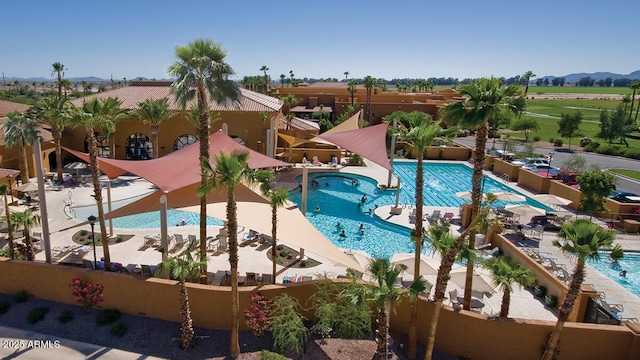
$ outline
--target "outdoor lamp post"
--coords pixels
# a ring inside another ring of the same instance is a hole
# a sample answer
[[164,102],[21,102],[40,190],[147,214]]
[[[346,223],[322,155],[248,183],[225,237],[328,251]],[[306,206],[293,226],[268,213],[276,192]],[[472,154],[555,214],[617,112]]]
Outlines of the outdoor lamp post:
[[552,150],[549,154],[549,166],[547,170],[547,179],[549,176],[549,172],[551,168],[551,164],[553,157],[554,153]]
[[95,223],[97,219],[94,215],[90,215],[87,220],[89,221],[91,228],[93,247],[94,265],[94,269],[98,269],[97,266],[96,252],[95,245],[95,234],[94,229]]

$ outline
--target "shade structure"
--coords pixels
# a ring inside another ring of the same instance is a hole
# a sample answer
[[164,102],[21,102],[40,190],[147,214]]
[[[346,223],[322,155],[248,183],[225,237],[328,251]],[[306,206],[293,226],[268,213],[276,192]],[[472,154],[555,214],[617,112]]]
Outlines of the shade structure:
[[28,182],[17,187],[16,188],[17,191],[24,192],[30,192],[37,191],[38,189],[38,185],[35,183]]
[[[458,192],[454,195],[456,195],[456,197],[467,200],[472,200],[472,192],[470,191],[464,191],[462,192]],[[483,194],[482,199],[486,199],[486,194]]]
[[[485,293],[495,293],[496,289],[493,287],[491,277],[487,274],[483,272],[474,272],[472,279],[472,290],[474,290]],[[466,268],[459,268],[450,272],[450,281],[456,285],[464,289],[466,282]]]
[[535,216],[546,215],[546,210],[542,209],[528,205],[522,204],[514,204],[510,205],[506,205],[505,210],[509,211],[515,214],[520,215],[522,219],[528,220]]
[[499,191],[501,192],[497,192],[493,193],[497,200],[500,200],[508,202],[522,202],[526,201],[526,200],[525,196],[518,194],[510,192],[504,191]]
[[[420,275],[424,276],[433,275],[437,275],[438,269],[440,265],[438,261],[432,258],[427,257],[425,254],[420,257],[420,267],[419,271]],[[415,254],[411,253],[397,253],[392,256],[391,261],[392,264],[401,264],[407,266],[406,272],[411,274],[415,274],[415,270],[414,265]]]
[[557,205],[568,205],[574,201],[555,195],[551,194],[539,194],[537,195],[532,196],[533,199],[544,204]]
[[364,268],[368,268],[369,264],[372,259],[371,255],[369,255],[366,251],[360,250],[353,250],[349,249],[351,250],[345,250],[344,253],[346,254],[358,263]]
[[317,137],[328,141],[340,147],[356,153],[369,160],[381,166],[387,170],[393,170],[387,155],[386,140],[386,134],[389,123],[383,123],[378,125],[367,127],[360,129],[351,130],[334,133],[323,133]]
[[75,170],[77,175],[79,174],[79,170],[81,170],[85,169],[89,167],[89,164],[85,162],[81,162],[77,161],[78,162],[74,162],[64,165],[64,168],[68,170]]

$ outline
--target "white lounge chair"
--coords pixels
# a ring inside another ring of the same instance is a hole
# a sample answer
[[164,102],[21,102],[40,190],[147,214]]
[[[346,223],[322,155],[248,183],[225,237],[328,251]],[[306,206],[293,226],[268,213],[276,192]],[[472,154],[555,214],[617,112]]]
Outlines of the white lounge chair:
[[461,306],[463,304],[457,300],[459,295],[457,289],[453,289],[455,290],[449,291],[449,298],[451,305],[455,307],[457,306]]
[[539,223],[531,232],[530,237],[532,239],[542,240],[542,237],[545,229],[544,225],[540,225]]
[[622,311],[618,311],[614,309],[610,306],[605,299],[600,299],[599,304],[606,310],[613,315],[618,319],[623,322],[627,321],[632,322],[638,322],[638,321],[637,317],[631,314],[626,313]]
[[500,250],[498,247],[495,247],[485,253],[480,254],[480,257],[484,260],[488,260],[494,257]]

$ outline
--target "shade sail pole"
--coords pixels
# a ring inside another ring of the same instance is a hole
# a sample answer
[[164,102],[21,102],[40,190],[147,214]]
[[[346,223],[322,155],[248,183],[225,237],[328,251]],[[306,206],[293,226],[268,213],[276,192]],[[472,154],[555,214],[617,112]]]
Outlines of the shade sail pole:
[[[39,202],[40,206],[42,229],[42,241],[44,245],[46,263],[52,263],[49,229],[46,199],[46,194],[44,182],[44,176],[42,164],[40,137],[37,137],[33,144],[34,154],[36,166],[38,189],[38,193],[40,197]],[[10,216],[9,212],[6,216]]]
[[163,262],[167,260],[168,248],[168,240],[167,217],[167,196],[163,194],[160,198],[160,214],[161,234],[162,260]]
[[302,214],[306,216],[307,201],[308,175],[308,169],[306,165],[303,165],[302,180],[302,208],[301,210]]
[[[108,181],[107,182],[107,194],[108,208],[108,212],[111,213],[112,209],[111,190],[111,179],[107,177]],[[109,232],[111,237],[113,237],[113,222],[112,218],[109,218]]]
[[[390,149],[389,156],[389,160],[391,167],[392,168],[393,168],[393,164],[395,152],[396,136],[398,136],[394,133],[393,132],[391,139]],[[391,186],[392,179],[393,169],[388,170],[388,177],[387,188],[390,188]],[[393,127],[396,128],[397,123],[397,119],[393,119]],[[396,206],[397,208],[397,203]]]

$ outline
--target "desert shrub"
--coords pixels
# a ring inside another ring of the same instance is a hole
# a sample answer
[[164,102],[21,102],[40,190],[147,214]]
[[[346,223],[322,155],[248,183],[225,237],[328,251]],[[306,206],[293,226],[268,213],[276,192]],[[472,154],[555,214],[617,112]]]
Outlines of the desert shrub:
[[286,257],[292,254],[290,250],[282,250],[281,252],[280,250],[279,256],[282,257]]
[[99,312],[96,317],[96,323],[99,327],[100,326],[111,324],[118,320],[121,316],[121,313],[116,309],[104,309]]
[[541,139],[541,137],[537,135],[533,137],[534,142],[539,142]]
[[266,350],[262,350],[260,355],[260,359],[263,360],[286,360],[287,358],[282,355]]
[[278,251],[282,250],[284,249],[284,245],[277,245],[276,248]]
[[553,143],[554,143],[554,146],[559,147],[563,146],[563,140],[559,138],[557,139],[555,139]]
[[36,308],[32,310],[31,310],[28,315],[27,322],[32,325],[40,321],[44,320],[45,316],[50,310],[49,308]]
[[6,313],[11,306],[10,302],[2,301],[0,303],[0,314],[2,314]]
[[300,267],[303,268],[304,268],[311,263],[310,261],[305,259],[306,260],[301,260],[299,264]]
[[124,237],[122,235],[118,235],[116,239],[116,243],[120,243],[120,242],[124,241]]
[[618,156],[622,155],[623,151],[624,151],[620,146],[608,144],[603,145],[599,146],[597,152],[601,154],[607,155]]
[[629,158],[640,160],[640,149],[634,148],[625,148],[623,151],[623,156]]
[[22,290],[14,295],[14,299],[16,303],[22,303],[27,301],[29,294],[24,290]]
[[593,141],[593,139],[588,137],[581,137],[579,141],[579,145],[582,147],[584,147],[592,143]]
[[80,230],[79,233],[80,236],[85,236],[89,234],[90,233],[86,230]]
[[470,131],[467,129],[458,129],[456,135],[458,137],[465,137],[470,135]]
[[299,312],[301,307],[297,300],[287,294],[283,294],[273,299],[273,306],[271,314],[271,329],[273,340],[274,348],[278,353],[288,354],[292,353],[299,354],[303,351],[303,346],[307,340],[308,336],[308,331],[304,324],[305,319]]
[[585,146],[584,146],[583,150],[588,152],[592,152],[597,151],[600,145],[600,143],[596,141],[592,141],[594,142],[591,142]]
[[[9,248],[7,245],[7,247],[0,249],[0,257],[4,257],[9,258],[11,257]],[[20,250],[18,246],[17,245],[14,249],[14,257],[15,259],[20,260],[24,259]]]
[[550,143],[554,143],[555,142],[555,138],[550,138],[549,141]]
[[123,337],[126,333],[128,329],[128,327],[124,324],[120,322],[116,322],[111,326],[110,330],[110,334],[117,337]]
[[64,311],[58,318],[58,320],[59,322],[64,324],[69,322],[73,320],[74,318],[74,313],[70,311]]
[[362,157],[359,155],[354,153],[354,154],[351,155],[349,159],[349,165],[358,166],[363,166],[364,164]]

